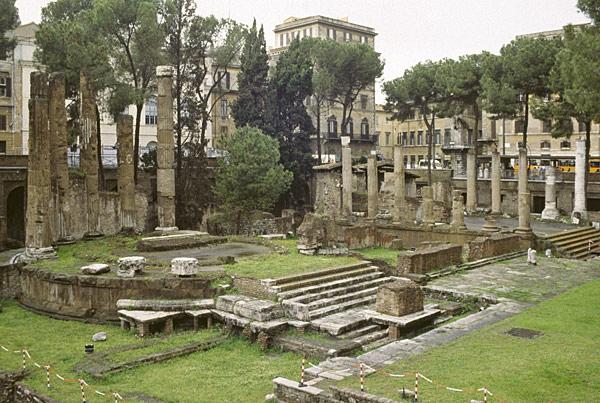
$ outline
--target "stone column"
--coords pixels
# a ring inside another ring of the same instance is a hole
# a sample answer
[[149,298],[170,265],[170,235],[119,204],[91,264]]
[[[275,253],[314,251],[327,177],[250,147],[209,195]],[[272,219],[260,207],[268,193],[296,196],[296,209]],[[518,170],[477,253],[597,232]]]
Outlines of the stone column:
[[477,206],[477,188],[476,183],[477,179],[476,156],[474,150],[469,150],[467,154],[467,171],[466,175],[467,179],[467,194],[466,209],[468,213],[475,213]]
[[555,220],[559,218],[559,212],[556,207],[556,180],[555,167],[549,166],[545,168],[546,181],[545,186],[545,207],[541,214],[542,219],[549,220]]
[[400,144],[399,145],[394,146],[394,197],[393,220],[394,222],[398,222],[402,221],[405,202],[406,191],[405,188],[405,176],[403,159],[404,157],[403,148]]
[[156,69],[158,84],[158,97],[157,101],[158,113],[158,131],[157,136],[158,140],[157,153],[158,166],[157,173],[158,219],[159,225],[155,230],[164,231],[173,231],[177,230],[175,219],[175,173],[173,168],[174,152],[173,114],[172,93],[172,81],[173,71],[171,66],[158,66]]
[[135,188],[134,177],[133,150],[133,117],[129,115],[119,115],[117,118],[117,153],[118,167],[117,171],[118,189],[120,201],[121,219],[121,230],[125,232],[135,231],[136,223]]
[[81,132],[80,147],[80,168],[85,174],[85,180],[87,196],[87,231],[84,237],[89,238],[98,237],[102,235],[99,230],[99,184],[98,143],[96,107],[94,93],[88,80],[85,73],[80,73],[80,90],[81,94],[80,115]]
[[67,197],[70,185],[67,158],[67,151],[68,147],[67,136],[67,117],[65,103],[65,77],[64,73],[51,73],[49,81],[49,125],[51,148],[51,160],[53,175],[52,182],[55,212],[55,230],[52,232],[55,238],[59,243],[73,241],[70,232],[70,208]]
[[530,209],[531,197],[530,193],[526,192],[524,193],[520,193],[518,197],[519,227],[514,231],[519,234],[528,235],[532,233],[530,225]]
[[48,89],[47,74],[39,72],[32,72],[30,78],[29,123],[29,147],[27,185],[26,234],[26,246],[25,253],[22,259],[26,261],[32,261],[56,256],[51,244],[50,222],[51,218],[48,213],[48,209],[51,199],[51,170],[50,141],[48,123]]
[[379,185],[376,152],[372,151],[368,157],[367,168],[367,179],[368,201],[368,218],[375,219],[378,212],[378,201]]
[[528,171],[527,150],[525,147],[519,147],[519,161],[518,184],[518,194],[526,193],[528,188]]
[[342,200],[342,214],[345,216],[352,216],[352,158],[351,149],[349,144],[350,138],[346,136],[341,138],[342,146],[342,189],[343,193]]
[[492,159],[491,168],[491,215],[501,215],[501,167],[500,154],[497,149],[497,145],[495,143],[492,147],[491,161]]
[[572,217],[576,217],[580,220],[586,221],[587,219],[586,197],[585,180],[587,167],[585,163],[586,159],[585,144],[585,140],[578,140],[575,142],[576,146],[575,169],[575,180],[574,207],[572,213]]
[[434,224],[435,222],[433,215],[433,192],[431,186],[425,186],[421,188],[422,204],[422,220],[423,224],[430,225]]
[[466,229],[464,218],[464,203],[462,193],[462,191],[458,190],[454,190],[452,193],[452,213],[451,226],[458,229]]

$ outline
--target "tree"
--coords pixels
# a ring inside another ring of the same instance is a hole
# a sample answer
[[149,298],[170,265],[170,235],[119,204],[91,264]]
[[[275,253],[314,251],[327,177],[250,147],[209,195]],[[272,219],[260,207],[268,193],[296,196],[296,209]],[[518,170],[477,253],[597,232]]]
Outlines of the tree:
[[12,51],[16,45],[16,41],[15,38],[9,38],[4,34],[16,28],[20,24],[18,10],[15,5],[15,0],[0,0],[0,10],[3,10],[0,14],[0,60],[3,60],[7,58],[8,53]]
[[403,76],[384,83],[383,90],[386,95],[386,101],[385,110],[392,113],[392,119],[403,121],[413,117],[417,111],[423,119],[428,131],[427,135],[428,151],[428,184],[432,184],[431,169],[433,135],[435,128],[435,119],[438,112],[440,103],[447,98],[447,89],[445,84],[440,78],[440,62],[428,62],[420,63],[405,72]]
[[298,207],[308,202],[308,184],[312,171],[313,161],[310,143],[310,134],[314,132],[314,127],[303,102],[311,95],[312,89],[313,66],[310,58],[306,57],[308,44],[296,38],[292,42],[288,49],[280,56],[269,83],[269,90],[265,114],[265,129],[268,134],[278,140],[281,160],[284,168],[295,175],[290,196]]
[[583,13],[587,15],[597,24],[600,22],[600,0],[578,0],[577,6]]
[[484,77],[482,81],[484,90],[484,106],[487,111],[502,117],[523,117],[523,146],[527,147],[527,137],[529,117],[529,110],[531,97],[543,97],[549,93],[549,77],[562,41],[558,38],[538,38],[521,37],[502,47],[499,57],[491,57],[486,60]]
[[342,109],[342,135],[347,135],[347,126],[351,116],[356,99],[362,91],[374,85],[375,80],[382,76],[384,64],[379,55],[369,44],[348,42],[341,43],[329,40],[317,41],[316,56],[319,60],[315,62],[319,69],[323,71],[324,77],[331,79],[327,96],[329,101],[339,104]]
[[164,32],[160,27],[157,20],[157,14],[159,10],[159,0],[97,0],[93,2],[92,17],[92,26],[101,37],[106,40],[111,51],[111,59],[115,72],[123,88],[130,88],[130,100],[136,107],[136,112],[134,138],[134,175],[137,182],[139,152],[139,139],[142,110],[145,102],[154,95],[155,73],[156,68],[164,59],[161,46],[164,42]]
[[271,209],[280,196],[288,190],[292,180],[293,174],[285,169],[280,163],[279,147],[276,140],[266,135],[260,129],[246,126],[236,130],[232,136],[228,138],[221,139],[221,146],[226,152],[226,157],[220,160],[214,187],[215,196],[222,204],[225,210],[231,212],[236,217],[236,232],[239,233],[240,225],[242,216],[254,210],[267,210]]
[[238,99],[232,104],[232,113],[237,127],[242,127],[246,125],[262,128],[264,124],[264,120],[265,107],[268,90],[268,59],[264,35],[263,26],[257,32],[256,21],[254,20],[253,24],[246,36],[244,46],[241,57],[241,70],[238,76]]

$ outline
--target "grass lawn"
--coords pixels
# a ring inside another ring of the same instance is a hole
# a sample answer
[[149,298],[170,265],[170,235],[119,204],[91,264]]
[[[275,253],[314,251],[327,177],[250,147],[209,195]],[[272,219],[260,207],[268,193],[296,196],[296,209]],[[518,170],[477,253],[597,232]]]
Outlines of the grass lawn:
[[[414,389],[414,371],[418,371],[438,384],[431,384],[423,380],[419,381],[419,402],[464,402],[472,399],[483,400],[483,394],[475,390],[485,386],[495,395],[487,400],[493,402],[598,402],[600,382],[600,317],[598,310],[600,303],[600,280],[596,280],[529,309],[518,315],[467,335],[454,342],[384,368],[390,374],[410,373],[404,378],[392,377],[377,373],[367,377],[365,382],[367,391],[395,399],[399,398],[398,390],[403,386]],[[516,338],[505,333],[512,328],[525,328],[543,332],[542,336],[532,339]],[[343,381],[343,385],[357,388],[359,383],[355,377]],[[465,389],[463,393],[447,391],[446,386]]]
[[380,260],[384,261],[390,265],[395,266],[397,262],[398,252],[400,251],[381,247],[375,247],[371,248],[358,249],[357,252],[367,260]]
[[296,240],[278,240],[273,243],[288,250],[288,254],[273,253],[269,255],[256,256],[252,256],[239,259],[238,263],[224,266],[227,274],[243,277],[248,277],[260,279],[284,277],[285,276],[304,273],[334,267],[356,263],[361,260],[348,256],[308,256],[300,254],[296,248]]
[[[0,350],[0,370],[18,370],[21,366],[21,354],[12,352],[26,347],[36,362],[42,365],[50,364],[64,378],[76,378],[83,377],[90,386],[85,390],[89,403],[114,401],[112,399],[95,394],[94,390],[119,392],[130,402],[141,402],[144,397],[153,397],[165,402],[263,402],[265,395],[272,391],[272,379],[277,376],[297,377],[300,357],[291,353],[261,352],[258,346],[237,338],[230,339],[212,350],[196,353],[157,364],[147,365],[108,376],[98,381],[87,375],[74,373],[73,367],[85,357],[84,345],[90,342],[91,335],[99,331],[108,331],[108,341],[94,344],[97,351],[105,351],[110,348],[143,342],[131,333],[109,325],[92,325],[79,322],[54,320],[22,309],[12,302],[3,302],[4,309],[0,314],[0,345],[6,346],[11,352]],[[65,383],[52,376],[53,387],[48,395],[62,402],[81,402],[79,385],[75,383]],[[40,392],[46,393],[45,372],[34,367],[31,360],[26,365],[34,371],[24,382]],[[182,343],[196,340],[189,332],[175,337]],[[206,338],[202,331],[197,338]],[[167,342],[170,348],[173,343]]]

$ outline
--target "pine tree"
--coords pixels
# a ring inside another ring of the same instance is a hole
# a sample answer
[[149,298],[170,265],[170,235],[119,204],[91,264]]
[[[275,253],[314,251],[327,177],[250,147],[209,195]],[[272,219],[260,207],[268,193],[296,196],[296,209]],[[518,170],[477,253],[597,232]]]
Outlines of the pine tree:
[[245,43],[241,58],[241,70],[238,76],[238,100],[232,104],[232,112],[237,128],[242,127],[247,125],[260,128],[264,128],[264,117],[268,88],[268,59],[263,27],[261,27],[257,32],[256,21],[254,20],[252,27],[248,33]]

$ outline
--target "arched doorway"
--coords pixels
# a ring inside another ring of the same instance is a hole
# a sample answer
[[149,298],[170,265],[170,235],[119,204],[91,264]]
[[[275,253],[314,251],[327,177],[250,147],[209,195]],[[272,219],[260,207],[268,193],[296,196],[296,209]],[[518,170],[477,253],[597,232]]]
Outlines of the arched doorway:
[[8,194],[7,201],[7,210],[6,214],[7,224],[7,236],[9,240],[16,241],[24,243],[25,239],[25,188],[21,186],[14,189]]

